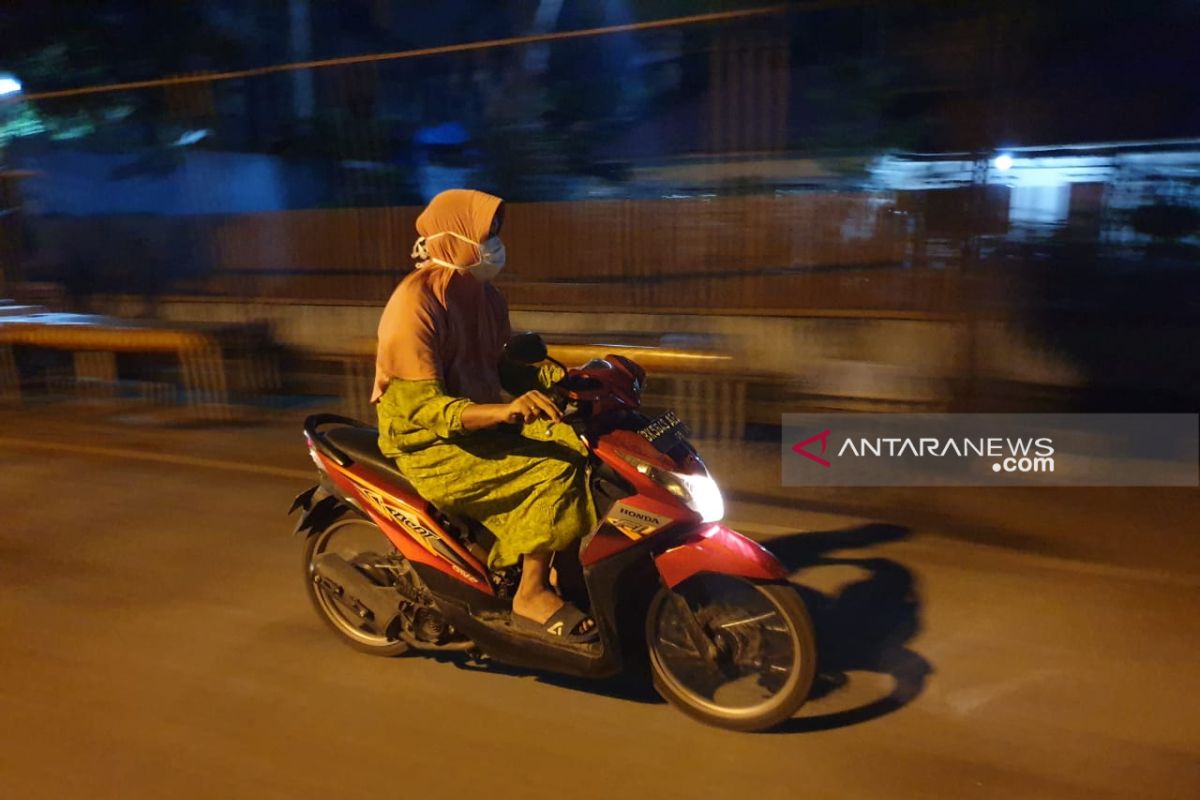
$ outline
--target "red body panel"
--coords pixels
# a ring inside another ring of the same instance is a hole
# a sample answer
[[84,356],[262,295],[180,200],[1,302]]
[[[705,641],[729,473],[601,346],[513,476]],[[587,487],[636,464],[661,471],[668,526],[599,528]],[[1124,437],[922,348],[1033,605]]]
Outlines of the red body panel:
[[633,431],[616,430],[606,434],[594,443],[593,450],[598,457],[635,487],[640,498],[672,507],[674,514],[691,515],[698,522],[699,516],[681,504],[679,499],[657,483],[641,473],[620,455],[625,453],[666,471],[688,471],[688,465],[678,465],[670,458],[657,450],[643,437]]
[[584,567],[588,567],[633,545],[635,541],[610,526],[604,526],[592,538],[585,549],[580,554],[580,562]]
[[[645,537],[628,535],[615,527],[609,526],[600,530],[580,555],[581,564],[588,566],[632,546]],[[621,504],[657,515],[669,517],[671,521],[666,523],[657,531],[645,535],[652,536],[656,533],[669,528],[675,529],[681,524],[697,524],[700,516],[678,503],[669,504],[641,495],[635,495],[621,500]]]
[[[682,504],[677,497],[643,474],[619,455],[624,452],[667,470],[680,469],[669,458],[652,447],[646,439],[634,432],[617,429],[607,434],[594,443],[593,452],[634,487],[638,493],[619,501],[624,505],[671,519],[660,530],[691,524],[698,524],[701,518],[698,514]],[[581,564],[588,566],[624,550],[638,542],[642,537],[633,538],[609,526],[600,530],[580,555]]]
[[[485,567],[432,517],[429,503],[422,498],[382,481],[373,473],[355,466],[339,466],[318,451],[313,454],[330,479],[340,488],[358,501],[360,507],[380,528],[401,553],[410,561],[429,565],[487,594],[494,593]],[[436,551],[440,548],[450,551],[448,556]],[[409,520],[409,524],[402,523],[397,515]],[[437,542],[428,541],[432,536]]]
[[655,558],[655,563],[665,584],[671,589],[697,573],[710,572],[763,580],[784,580],[788,573],[781,563],[762,546],[733,530],[717,524],[702,529],[686,541],[662,553]]

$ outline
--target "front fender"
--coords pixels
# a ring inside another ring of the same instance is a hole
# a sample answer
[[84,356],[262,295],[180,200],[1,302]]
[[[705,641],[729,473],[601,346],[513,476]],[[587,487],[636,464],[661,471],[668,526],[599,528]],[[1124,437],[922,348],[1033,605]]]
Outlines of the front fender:
[[722,574],[767,581],[787,579],[787,571],[774,555],[752,540],[733,530],[718,524],[705,527],[655,557],[655,564],[664,583],[669,588],[673,588],[694,575],[704,572]]

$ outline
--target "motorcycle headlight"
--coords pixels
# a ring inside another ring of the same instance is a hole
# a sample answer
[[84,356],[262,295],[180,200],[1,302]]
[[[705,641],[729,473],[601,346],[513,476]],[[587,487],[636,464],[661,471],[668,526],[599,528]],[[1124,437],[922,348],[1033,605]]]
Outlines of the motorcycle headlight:
[[622,455],[623,459],[649,478],[672,494],[680,498],[686,506],[700,515],[702,522],[716,522],[723,518],[725,509],[722,495],[716,482],[707,474],[685,474],[662,469],[639,459],[626,455]]

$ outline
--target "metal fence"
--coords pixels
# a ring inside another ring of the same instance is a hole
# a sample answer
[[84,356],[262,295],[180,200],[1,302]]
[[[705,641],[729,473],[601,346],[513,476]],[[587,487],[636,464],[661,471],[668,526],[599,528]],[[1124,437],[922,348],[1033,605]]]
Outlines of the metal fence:
[[[515,304],[645,307],[700,310],[720,308],[748,310],[808,307],[944,310],[950,298],[944,270],[914,268],[907,256],[912,247],[905,220],[870,195],[818,194],[797,196],[511,204],[505,219],[510,268],[501,277],[507,293]],[[68,218],[38,220],[34,226],[46,256],[63,264],[86,261],[95,288],[133,286],[139,290],[224,296],[379,301],[408,269],[418,207],[285,211],[231,216]]]
[[[1188,188],[1197,143],[1183,144],[1159,161],[1135,153],[1118,164],[1102,147],[1080,172],[1080,151],[1006,154],[1012,187],[994,177],[988,114],[970,120],[972,152],[899,159],[887,175],[871,169],[915,129],[933,139],[962,120],[945,110],[897,123],[887,109],[904,99],[955,101],[968,96],[985,109],[1019,40],[1004,42],[986,32],[1014,12],[950,10],[928,3],[898,14],[886,3],[805,3],[759,8],[735,2],[727,13],[637,20],[637,15],[695,14],[695,3],[648,4],[613,25],[606,4],[538,4],[538,13],[502,21],[488,9],[496,37],[411,47],[411,11],[396,3],[373,3],[371,34],[399,49],[332,58],[360,44],[340,28],[337,8],[298,1],[285,19],[251,6],[221,14],[197,2],[198,17],[253,41],[287,42],[265,65],[252,47],[246,63],[224,63],[193,38],[189,57],[209,71],[155,77],[129,84],[54,87],[3,100],[0,116],[23,115],[19,131],[0,143],[0,158],[17,177],[0,183],[0,280],[28,278],[63,284],[73,300],[112,291],[379,302],[408,268],[417,208],[437,189],[454,183],[492,190],[511,200],[505,231],[512,267],[502,278],[513,305],[745,312],[806,309],[955,313],[1011,301],[1000,260],[989,277],[978,274],[987,237],[1061,241],[1064,227],[1111,252],[1131,231],[1102,219],[1117,205],[1170,211],[1142,237],[1196,238],[1178,212],[1200,204],[1194,190],[1164,196],[1172,186]],[[1039,231],[1009,236],[1020,216]],[[458,21],[453,38],[484,29]]]

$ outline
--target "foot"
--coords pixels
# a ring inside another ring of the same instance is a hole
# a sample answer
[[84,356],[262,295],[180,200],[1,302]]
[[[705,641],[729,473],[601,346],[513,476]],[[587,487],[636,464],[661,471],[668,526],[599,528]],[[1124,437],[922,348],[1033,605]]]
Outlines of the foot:
[[[564,600],[549,587],[551,553],[536,553],[524,555],[521,581],[513,598],[512,614],[543,625],[565,606]],[[571,633],[576,634],[586,634],[595,628],[595,622],[589,617],[579,622]]]
[[[552,591],[545,590],[540,592],[531,593],[523,597],[520,592],[514,597],[513,606],[513,614],[531,620],[543,626],[566,605],[564,600]],[[593,631],[597,625],[590,615],[577,622],[568,633],[574,636],[585,636]]]
[[539,590],[529,591],[518,590],[513,599],[513,613],[540,623],[544,623],[565,605],[563,599],[551,590],[544,588]]

